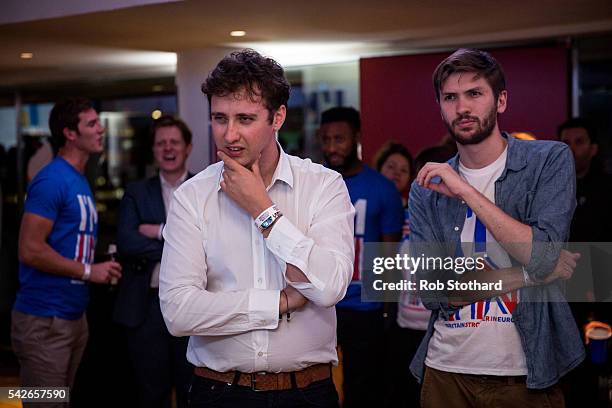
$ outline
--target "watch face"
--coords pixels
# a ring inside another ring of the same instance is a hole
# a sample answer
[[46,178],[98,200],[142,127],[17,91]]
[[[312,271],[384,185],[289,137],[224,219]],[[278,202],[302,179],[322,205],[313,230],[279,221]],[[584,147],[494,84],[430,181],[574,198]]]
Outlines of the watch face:
[[264,229],[270,226],[272,222],[273,218],[271,217],[270,217],[264,221],[261,225],[262,228]]

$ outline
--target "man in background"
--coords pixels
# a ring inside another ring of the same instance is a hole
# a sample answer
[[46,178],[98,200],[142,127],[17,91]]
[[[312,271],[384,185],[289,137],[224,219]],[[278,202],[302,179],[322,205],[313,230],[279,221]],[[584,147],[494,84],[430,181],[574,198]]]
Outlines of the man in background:
[[589,123],[584,118],[573,118],[560,125],[558,129],[558,139],[569,146],[574,157],[576,172],[576,194],[577,204],[570,230],[570,242],[612,242],[612,178],[604,172],[601,164],[597,159],[599,148],[595,132]]
[[[106,283],[121,276],[121,266],[113,261],[94,263],[94,254],[97,232],[97,215],[94,198],[84,173],[90,155],[103,152],[104,129],[90,101],[83,98],[69,98],[56,103],[51,111],[49,121],[52,137],[59,148],[59,155],[35,175],[29,186],[19,235],[20,285],[12,315],[12,343],[21,367],[20,372],[21,386],[72,386],[88,337],[88,328],[85,313],[89,298],[88,282]],[[34,406],[53,406],[40,403]]]
[[163,246],[162,232],[173,193],[189,176],[185,165],[192,148],[190,130],[182,120],[169,116],[163,116],[154,122],[152,127],[153,155],[160,174],[129,185],[121,202],[117,242],[119,251],[124,267],[124,275],[119,287],[114,314],[114,320],[126,327],[127,344],[138,387],[139,403],[141,407],[171,408],[172,386],[176,387],[177,407],[186,408],[189,382],[193,368],[186,360],[188,337],[174,337],[168,332],[161,313],[159,298],[159,275]]
[[344,406],[348,408],[358,406],[375,406],[379,404],[384,392],[383,375],[384,371],[384,339],[385,323],[383,303],[377,302],[361,302],[362,278],[365,282],[372,277],[365,276],[364,261],[364,244],[371,242],[400,242],[403,219],[403,209],[400,195],[393,183],[361,161],[358,156],[358,152],[361,124],[359,112],[353,108],[345,107],[336,107],[322,113],[319,135],[326,166],[340,173],[345,182],[355,209],[355,260],[352,281],[343,300],[337,305],[338,327],[338,342],[342,351]]

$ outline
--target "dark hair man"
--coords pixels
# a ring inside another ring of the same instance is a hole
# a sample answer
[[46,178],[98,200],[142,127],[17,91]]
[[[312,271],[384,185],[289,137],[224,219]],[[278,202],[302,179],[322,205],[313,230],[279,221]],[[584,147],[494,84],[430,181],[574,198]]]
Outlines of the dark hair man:
[[209,75],[201,88],[210,101],[213,137],[221,160],[187,181],[175,192],[164,231],[165,242],[160,277],[160,297],[163,316],[172,335],[190,335],[187,359],[196,366],[191,395],[191,407],[207,407],[212,400],[219,406],[267,406],[270,397],[281,407],[306,406],[337,406],[337,395],[331,377],[331,364],[337,364],[334,305],[344,296],[350,279],[354,252],[352,240],[354,211],[340,175],[310,161],[287,155],[279,146],[276,135],[285,120],[290,87],[279,64],[250,49],[226,55]]
[[570,147],[575,161],[577,185],[576,191],[577,205],[570,229],[570,241],[577,242],[612,242],[612,217],[609,212],[612,207],[612,194],[609,187],[612,183],[611,177],[603,171],[602,166],[596,161],[599,148],[595,132],[587,120],[580,118],[572,118],[560,125],[557,133],[559,140],[565,143]]
[[162,231],[167,215],[173,192],[190,176],[187,171],[186,163],[192,148],[190,130],[182,120],[166,115],[156,120],[152,126],[153,155],[159,170],[159,175],[129,185],[121,202],[117,241],[119,253],[125,266],[115,305],[114,320],[125,326],[128,348],[138,387],[139,407],[171,407],[172,385],[176,386],[177,407],[186,407],[189,383],[193,368],[186,359],[188,337],[172,337],[166,328],[160,309],[158,292],[160,264],[163,247]]
[[568,147],[558,142],[518,140],[499,130],[497,116],[507,108],[507,93],[503,71],[497,61],[488,53],[471,49],[460,49],[440,63],[433,75],[434,88],[443,119],[458,148],[458,155],[446,163],[427,163],[419,172],[411,190],[409,202],[412,252],[416,255],[429,251],[441,256],[481,257],[486,267],[459,275],[452,270],[429,270],[417,272],[417,277],[430,280],[471,282],[478,278],[478,283],[502,281],[502,287],[465,292],[450,289],[421,291],[422,300],[433,312],[428,331],[411,365],[412,372],[423,381],[422,402],[425,406],[465,407],[470,406],[563,405],[563,395],[557,381],[584,358],[584,349],[576,325],[557,285],[536,286],[572,275],[578,255],[560,249],[568,236],[571,217],[575,207],[575,188],[573,162]]
[[355,208],[355,260],[352,281],[343,300],[337,305],[338,327],[338,342],[342,349],[343,361],[343,376],[344,406],[348,408],[356,406],[376,406],[384,393],[383,375],[384,369],[384,327],[383,304],[379,302],[361,302],[362,283],[367,287],[374,274],[366,274],[363,263],[369,257],[364,254],[364,242],[396,242],[400,241],[403,218],[403,210],[400,194],[393,183],[361,161],[358,156],[358,147],[361,129],[359,112],[351,107],[336,107],[322,113],[321,124],[318,134],[324,155],[326,166],[341,173]]
[[72,386],[88,337],[88,330],[85,312],[89,298],[88,282],[105,283],[121,276],[121,266],[114,261],[93,263],[97,229],[97,214],[93,194],[83,173],[89,156],[103,151],[104,129],[90,101],[83,98],[72,98],[57,102],[50,113],[49,126],[59,149],[59,155],[38,173],[29,185],[19,237],[20,285],[12,316],[12,344],[21,366],[21,386]]

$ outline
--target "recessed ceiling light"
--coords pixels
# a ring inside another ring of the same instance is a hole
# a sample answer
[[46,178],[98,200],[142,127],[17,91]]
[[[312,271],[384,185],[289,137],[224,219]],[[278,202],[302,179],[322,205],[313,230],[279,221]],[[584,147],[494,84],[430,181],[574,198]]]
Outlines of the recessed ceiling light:
[[235,37],[242,37],[246,35],[246,31],[239,30],[235,30],[230,32],[230,36]]
[[152,90],[154,92],[160,92],[164,90],[164,89],[163,85],[157,84],[158,85],[153,85]]
[[33,57],[33,53],[31,52],[23,52],[20,54],[20,58],[23,59],[32,59]]
[[151,113],[152,119],[156,120],[159,119],[162,115],[162,111],[157,109]]

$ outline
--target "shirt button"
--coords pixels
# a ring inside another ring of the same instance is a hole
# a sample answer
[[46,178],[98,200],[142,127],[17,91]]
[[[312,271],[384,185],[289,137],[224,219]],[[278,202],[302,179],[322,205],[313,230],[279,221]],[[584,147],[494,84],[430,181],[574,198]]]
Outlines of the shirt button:
[[454,229],[455,231],[459,231],[459,227],[457,226],[455,226]]
[[257,281],[260,285],[262,283],[262,279],[260,278],[259,277]]
[[263,356],[263,352],[259,351],[261,352],[258,352],[258,356],[261,357]]

